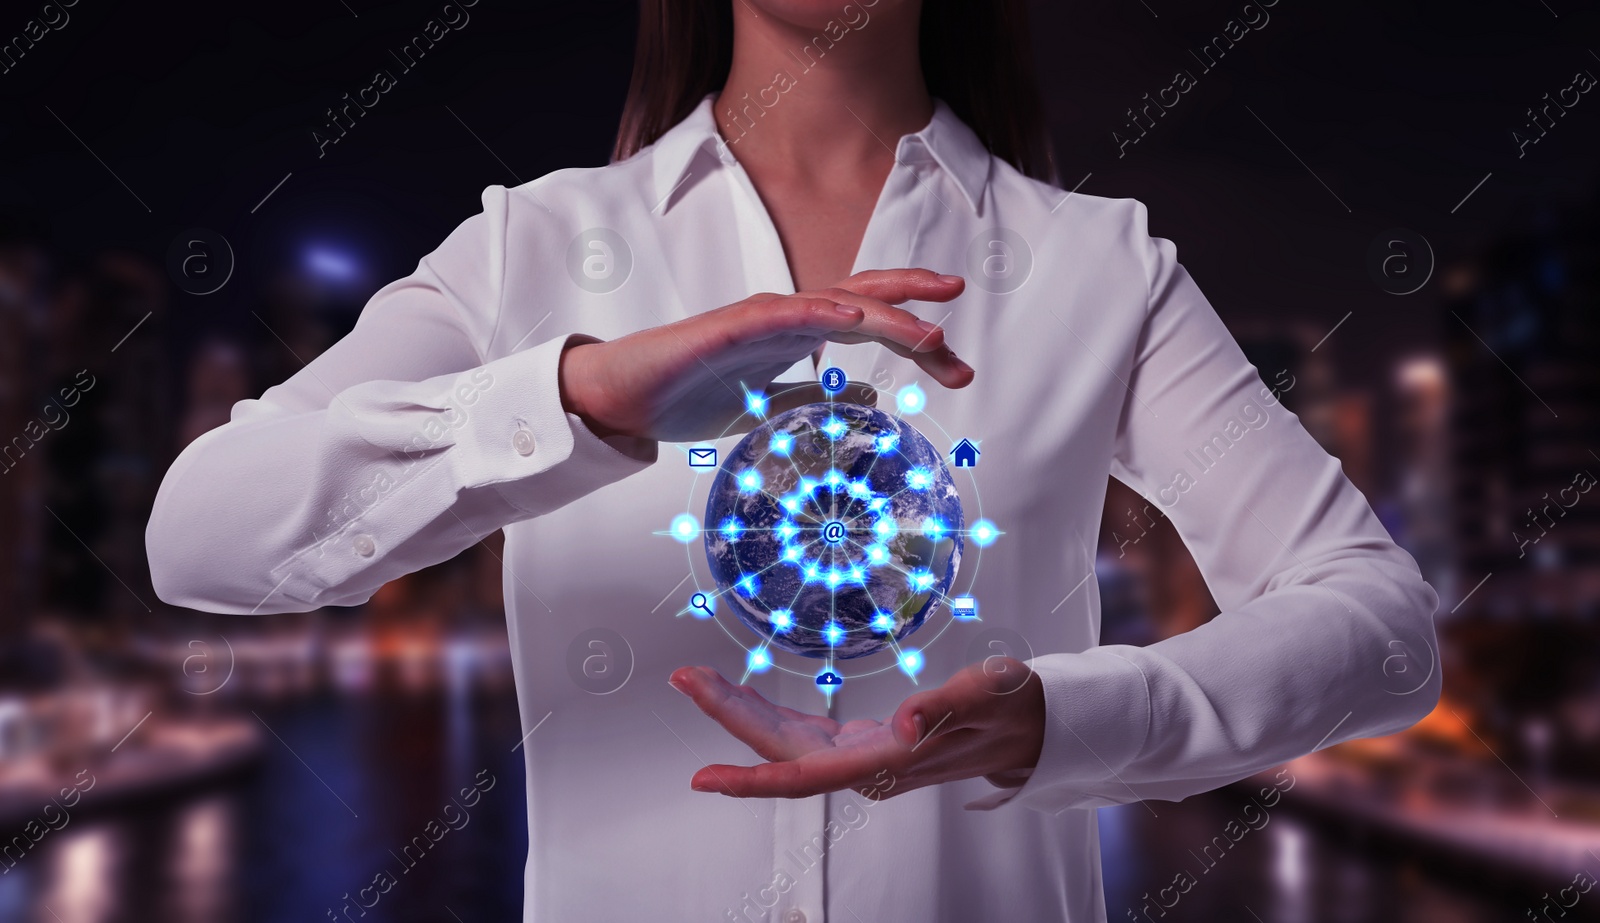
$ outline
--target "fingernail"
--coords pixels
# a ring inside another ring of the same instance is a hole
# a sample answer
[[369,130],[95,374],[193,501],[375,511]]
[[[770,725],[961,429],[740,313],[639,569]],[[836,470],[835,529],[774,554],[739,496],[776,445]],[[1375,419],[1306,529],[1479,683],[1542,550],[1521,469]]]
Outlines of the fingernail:
[[913,715],[913,724],[916,730],[916,736],[919,741],[922,739],[926,731],[926,722],[924,717],[920,712]]
[[936,324],[923,319],[918,319],[916,323],[919,328],[925,332],[931,332],[938,329]]
[[975,372],[972,366],[960,359],[952,356],[953,364],[959,369],[971,372]]
[[709,793],[716,791],[712,786],[704,782],[692,782],[691,789],[698,792]]
[[942,282],[948,284],[962,281],[962,278],[958,276],[943,274],[939,274],[938,279]]
[[685,687],[675,680],[669,679],[669,685],[675,690],[683,694],[688,695],[688,691]]
[[840,303],[836,303],[835,308],[839,313],[847,315],[854,316],[858,313],[859,309],[853,305]]

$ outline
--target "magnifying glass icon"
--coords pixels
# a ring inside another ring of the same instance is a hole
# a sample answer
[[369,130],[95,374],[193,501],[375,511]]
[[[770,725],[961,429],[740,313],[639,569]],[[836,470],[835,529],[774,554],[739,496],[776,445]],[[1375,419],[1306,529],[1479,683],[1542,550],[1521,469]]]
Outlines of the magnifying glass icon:
[[702,592],[696,592],[690,597],[689,608],[692,614],[699,618],[710,618],[714,616],[709,596]]

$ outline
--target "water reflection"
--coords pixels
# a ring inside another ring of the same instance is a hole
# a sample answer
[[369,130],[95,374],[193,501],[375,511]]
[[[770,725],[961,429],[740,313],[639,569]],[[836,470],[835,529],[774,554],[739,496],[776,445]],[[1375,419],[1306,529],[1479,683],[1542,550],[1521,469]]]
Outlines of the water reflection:
[[64,830],[60,839],[43,858],[47,864],[47,883],[41,902],[49,913],[64,923],[109,923],[116,902],[113,885],[124,857],[124,838],[118,830],[104,826]]
[[[380,871],[389,869],[397,880],[367,920],[449,922],[446,905],[464,921],[519,919],[526,841],[522,760],[509,750],[521,733],[510,695],[482,695],[459,685],[442,695],[304,698],[285,704],[256,703],[253,708],[282,740],[270,740],[263,762],[253,770],[163,798],[99,804],[50,837],[0,879],[0,921],[7,923],[264,923],[321,920],[349,902],[352,918],[361,919],[355,899]],[[464,816],[445,808],[481,772],[496,783]],[[394,858],[439,818],[455,825],[405,864]]]
[[[443,690],[427,695],[319,696],[251,706],[276,735],[256,770],[163,799],[94,805],[0,878],[0,922],[9,923],[266,923],[320,920],[348,905],[352,919],[367,921],[483,921],[519,919],[527,838],[521,758],[510,750],[522,734],[509,691],[486,695],[448,677],[470,672],[471,656],[464,650],[449,660]],[[1483,923],[1519,917],[1522,908],[1485,892],[1481,885],[1372,842],[1351,842],[1313,818],[1288,810],[1292,794],[1262,814],[1245,813],[1251,794],[1228,788],[1173,804],[1132,805],[1100,811],[1108,918],[1169,922],[1260,919],[1266,923],[1378,920]],[[462,817],[450,804],[482,771],[496,782]],[[385,870],[396,880],[379,901],[361,891]],[[1230,845],[1215,846],[1218,837],[1243,816],[1250,828]],[[1180,873],[1194,880],[1178,900],[1168,888]],[[434,821],[451,828],[417,845]],[[363,919],[358,903],[373,905]]]
[[237,823],[235,801],[218,794],[205,797],[181,809],[176,821],[177,830],[170,867],[171,896],[174,904],[171,919],[176,923],[212,923],[233,917],[228,895],[235,890],[234,861],[237,851],[234,833]]

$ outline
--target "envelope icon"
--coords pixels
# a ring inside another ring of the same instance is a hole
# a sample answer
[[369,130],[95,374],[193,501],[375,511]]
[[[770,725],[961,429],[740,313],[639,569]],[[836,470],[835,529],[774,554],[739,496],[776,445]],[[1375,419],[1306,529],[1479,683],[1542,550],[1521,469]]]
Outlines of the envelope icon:
[[718,464],[718,455],[716,447],[692,447],[688,450],[689,464],[690,468],[716,468]]

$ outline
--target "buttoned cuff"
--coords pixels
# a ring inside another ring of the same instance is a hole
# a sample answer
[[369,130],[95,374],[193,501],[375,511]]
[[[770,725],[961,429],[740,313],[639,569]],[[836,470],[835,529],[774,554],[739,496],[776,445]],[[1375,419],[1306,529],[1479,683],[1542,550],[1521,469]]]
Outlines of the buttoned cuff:
[[476,374],[492,376],[492,382],[480,385],[476,406],[469,413],[470,425],[459,441],[454,461],[459,484],[470,487],[489,486],[526,519],[552,511],[645,468],[657,460],[657,442],[625,436],[598,437],[562,406],[559,383],[560,354],[571,345],[595,341],[590,337],[576,335],[552,340],[484,365]]
[[967,804],[969,810],[990,810],[1011,802],[1045,812],[1103,807],[1138,800],[1138,796],[1119,776],[1143,749],[1148,736],[1151,710],[1148,688],[1143,672],[1136,664],[1102,647],[1079,653],[1042,655],[1027,662],[1042,681],[1046,705],[1045,732],[1040,757],[1027,781],[1018,788],[1003,789]]

